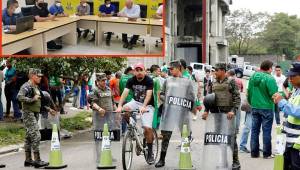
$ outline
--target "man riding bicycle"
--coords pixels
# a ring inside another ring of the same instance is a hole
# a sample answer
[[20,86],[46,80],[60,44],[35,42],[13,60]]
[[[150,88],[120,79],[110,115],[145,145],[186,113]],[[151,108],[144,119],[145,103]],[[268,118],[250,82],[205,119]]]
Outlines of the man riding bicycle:
[[[118,107],[116,111],[117,112],[121,113],[123,111],[121,110],[129,111],[138,110],[142,114],[141,118],[142,124],[142,126],[144,130],[144,134],[146,141],[148,149],[148,155],[147,162],[151,164],[155,163],[154,162],[154,159],[152,149],[154,136],[153,135],[152,126],[154,109],[153,104],[154,106],[154,101],[152,95],[153,85],[153,81],[150,77],[146,75],[146,72],[143,63],[139,63],[134,66],[135,72],[135,76],[129,79],[123,92],[120,99]],[[133,99],[129,102],[123,106],[123,104],[130,90],[134,91],[133,92]]]

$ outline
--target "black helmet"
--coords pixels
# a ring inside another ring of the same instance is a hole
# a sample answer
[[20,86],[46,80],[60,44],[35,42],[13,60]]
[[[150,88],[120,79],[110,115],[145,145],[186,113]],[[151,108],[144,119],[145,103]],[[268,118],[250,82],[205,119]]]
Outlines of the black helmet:
[[203,103],[206,109],[210,110],[216,107],[215,106],[216,101],[215,103],[216,98],[215,93],[213,93],[206,95],[204,98]]

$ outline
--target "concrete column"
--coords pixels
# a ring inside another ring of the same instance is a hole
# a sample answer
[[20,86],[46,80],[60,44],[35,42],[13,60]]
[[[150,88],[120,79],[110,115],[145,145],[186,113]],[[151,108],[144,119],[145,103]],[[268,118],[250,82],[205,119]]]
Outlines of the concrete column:
[[210,16],[211,22],[211,36],[216,36],[218,33],[218,22],[217,24],[218,20],[218,0],[211,0],[210,9],[211,18]]

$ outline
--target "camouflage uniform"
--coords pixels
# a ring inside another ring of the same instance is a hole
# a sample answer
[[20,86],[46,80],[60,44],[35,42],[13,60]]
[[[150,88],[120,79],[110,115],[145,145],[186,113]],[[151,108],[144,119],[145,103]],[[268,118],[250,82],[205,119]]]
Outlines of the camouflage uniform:
[[[117,113],[113,113],[114,106],[113,108],[113,96],[109,87],[106,86],[104,90],[98,87],[94,88],[88,97],[88,101],[90,104],[93,110],[93,121],[94,133],[96,157],[96,163],[98,164],[100,160],[101,154],[100,156],[101,145],[102,135],[104,124],[107,123],[109,128],[110,133],[110,137],[111,136],[115,137],[112,139],[116,140],[120,140],[120,122],[117,117]],[[97,81],[106,80],[106,74],[104,73],[97,73],[96,76]],[[97,111],[95,107],[92,106],[95,104],[106,111],[105,112],[104,115],[101,115],[98,110]]]
[[[216,106],[217,106],[214,111],[214,109],[209,110],[213,113],[224,113],[232,112],[236,113],[237,112],[241,102],[240,93],[239,89],[234,79],[231,79],[226,77],[223,81],[220,81],[214,80],[212,88],[212,92],[216,94]],[[238,148],[236,140],[236,131],[234,130],[234,136],[233,157],[233,162],[239,164],[238,152]],[[216,64],[216,69],[226,69],[227,68],[225,63],[220,63]]]
[[33,152],[39,152],[39,148],[41,136],[39,130],[38,122],[40,110],[41,108],[41,99],[35,100],[32,98],[36,95],[41,95],[41,93],[38,87],[38,86],[33,85],[31,81],[30,80],[24,84],[21,88],[17,96],[18,100],[23,103],[22,104],[23,114],[23,119],[25,126],[26,131],[25,140],[25,152],[30,152],[32,148]]
[[[39,88],[37,84],[43,75],[39,69],[29,69],[29,74],[30,80],[22,85],[18,94],[17,98],[22,104],[23,115],[23,119],[25,126],[26,131],[25,140],[25,160],[24,165],[25,167],[30,166],[34,166],[35,168],[39,168],[50,164],[41,160],[40,155],[39,148],[41,137],[38,124],[39,115],[41,110],[41,99],[43,95]],[[34,161],[32,160],[31,151],[33,149],[34,157]],[[38,77],[32,77],[36,75]],[[37,81],[35,83],[31,81]],[[39,79],[36,78],[39,77]]]

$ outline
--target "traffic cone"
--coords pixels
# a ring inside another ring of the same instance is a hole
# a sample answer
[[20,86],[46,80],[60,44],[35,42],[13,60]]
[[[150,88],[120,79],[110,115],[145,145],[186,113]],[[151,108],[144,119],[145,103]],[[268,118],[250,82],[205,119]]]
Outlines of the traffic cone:
[[284,156],[283,156],[285,148],[286,143],[285,141],[285,137],[283,133],[282,132],[282,126],[278,126],[277,128],[276,126],[276,135],[277,133],[276,140],[276,152],[274,162],[274,170],[283,170],[284,168]]
[[109,136],[108,126],[105,122],[102,135],[102,146],[100,156],[100,162],[98,166],[97,165],[97,169],[114,169],[117,167],[113,165],[112,164],[112,157],[110,141]]
[[182,136],[182,140],[180,154],[179,169],[193,169],[192,160],[191,158],[190,143],[188,136],[189,136],[189,132],[187,126],[188,125],[183,125]]
[[60,145],[57,126],[58,125],[54,124],[52,126],[52,134],[51,145],[51,149],[49,159],[49,166],[46,166],[45,169],[60,169],[65,168],[68,166],[63,164],[62,155],[60,147]]

